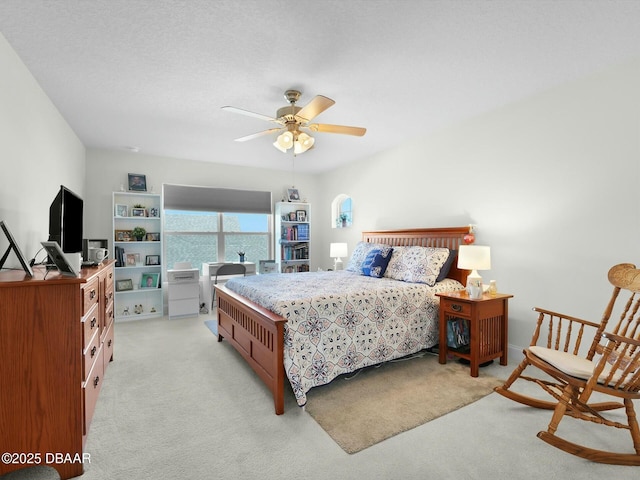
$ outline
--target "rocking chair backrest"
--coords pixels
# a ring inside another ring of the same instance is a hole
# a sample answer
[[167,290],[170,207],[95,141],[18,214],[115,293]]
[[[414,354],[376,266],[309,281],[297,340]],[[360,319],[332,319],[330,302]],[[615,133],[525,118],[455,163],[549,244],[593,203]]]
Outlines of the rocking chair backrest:
[[[603,332],[608,332],[634,338],[640,337],[640,317],[638,313],[640,306],[640,271],[632,264],[619,264],[611,268],[608,273],[608,278],[613,287],[612,295],[602,315],[600,323],[589,321],[539,308],[533,309],[539,313],[538,321],[531,342],[531,346],[537,345],[541,335],[546,329],[546,343],[543,339],[540,343],[548,348],[566,352],[575,355],[585,355],[585,351],[581,351],[584,332],[588,330],[593,333],[592,341],[585,356],[591,361],[596,353],[602,354],[606,343],[602,339]],[[618,318],[617,322],[611,329],[607,328],[611,318]],[[626,293],[628,298],[625,303]]]

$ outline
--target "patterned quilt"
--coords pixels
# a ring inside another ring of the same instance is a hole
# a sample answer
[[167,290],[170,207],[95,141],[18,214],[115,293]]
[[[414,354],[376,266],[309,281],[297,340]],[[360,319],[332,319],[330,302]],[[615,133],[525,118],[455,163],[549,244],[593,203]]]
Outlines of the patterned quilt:
[[232,279],[225,283],[229,289],[285,318],[284,362],[285,370],[299,405],[306,404],[306,394],[312,387],[327,384],[339,375],[408,355],[438,344],[438,298],[434,293],[463,289],[459,282],[448,278],[432,287],[419,283],[409,283],[387,278],[374,278],[346,271],[332,272],[310,272],[294,274],[269,274]]

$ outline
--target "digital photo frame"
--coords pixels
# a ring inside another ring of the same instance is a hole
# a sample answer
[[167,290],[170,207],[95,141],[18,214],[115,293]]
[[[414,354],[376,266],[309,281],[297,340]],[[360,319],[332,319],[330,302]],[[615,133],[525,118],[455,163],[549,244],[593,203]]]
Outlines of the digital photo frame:
[[33,277],[33,272],[31,267],[25,256],[23,254],[13,236],[4,221],[0,221],[0,226],[4,233],[9,243],[9,246],[4,254],[0,260],[0,269],[2,269],[6,260],[13,249],[21,265],[29,277]]
[[58,243],[50,241],[42,242],[41,243],[43,247],[46,251],[50,260],[55,264],[61,274],[65,276],[70,276],[77,277],[79,274],[72,265],[70,265]]

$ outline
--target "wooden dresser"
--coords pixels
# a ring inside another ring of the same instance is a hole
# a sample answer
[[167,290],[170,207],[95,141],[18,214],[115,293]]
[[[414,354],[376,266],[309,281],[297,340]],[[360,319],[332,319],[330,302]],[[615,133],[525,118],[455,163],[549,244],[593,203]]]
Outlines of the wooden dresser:
[[79,278],[62,277],[56,270],[47,273],[44,268],[35,267],[33,279],[18,270],[0,272],[0,456],[0,475],[17,469],[46,464],[56,469],[63,480],[83,474],[83,463],[90,463],[90,454],[83,451],[85,442],[107,366],[113,358],[114,344],[114,260],[97,267],[83,269]]

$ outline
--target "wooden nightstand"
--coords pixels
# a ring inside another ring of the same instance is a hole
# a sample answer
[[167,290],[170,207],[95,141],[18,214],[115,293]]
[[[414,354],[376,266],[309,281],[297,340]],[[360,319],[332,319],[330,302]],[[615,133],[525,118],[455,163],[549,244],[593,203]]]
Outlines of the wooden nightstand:
[[[477,377],[479,373],[479,365],[486,362],[499,357],[501,365],[507,365],[508,349],[508,299],[514,296],[499,293],[494,296],[484,293],[481,299],[470,299],[466,291],[436,293],[440,298],[439,327],[440,331],[439,352],[439,363],[445,364],[448,352],[455,356],[466,359],[470,362],[472,377]],[[463,319],[470,322],[470,340],[469,349],[465,351],[448,348],[447,343],[447,320],[457,318]]]

